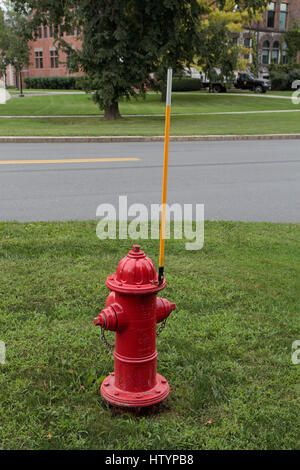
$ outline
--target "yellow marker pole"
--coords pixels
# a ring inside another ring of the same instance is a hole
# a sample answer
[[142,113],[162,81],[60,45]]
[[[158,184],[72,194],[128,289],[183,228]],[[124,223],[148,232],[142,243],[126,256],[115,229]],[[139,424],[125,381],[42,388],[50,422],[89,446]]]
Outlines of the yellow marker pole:
[[167,193],[168,171],[169,147],[170,126],[171,110],[172,79],[172,68],[169,68],[168,71],[167,85],[166,108],[165,131],[164,158],[163,180],[162,195],[162,207],[161,218],[160,241],[159,271],[159,283],[162,283],[164,278],[164,262],[165,240],[165,234],[166,212]]

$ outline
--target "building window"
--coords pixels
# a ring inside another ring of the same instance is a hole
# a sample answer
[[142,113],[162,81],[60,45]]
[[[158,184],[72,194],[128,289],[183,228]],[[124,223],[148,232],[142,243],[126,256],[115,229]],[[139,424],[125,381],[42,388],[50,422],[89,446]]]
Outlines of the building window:
[[288,63],[287,47],[287,43],[284,43],[282,47],[282,64],[285,65]]
[[36,69],[43,69],[43,52],[41,51],[35,51],[35,61]]
[[265,41],[263,42],[262,59],[262,64],[267,65],[269,64],[270,52],[270,45],[269,41]]
[[[251,38],[245,38],[244,41],[244,47],[248,49],[252,48],[251,47]],[[245,54],[244,53],[244,58],[245,60],[249,60],[250,58],[250,51]]]
[[274,2],[270,2],[269,7],[267,23],[267,26],[270,28],[274,28],[275,24],[275,4]]
[[62,22],[60,25],[60,36],[63,37],[64,33],[64,25]]
[[51,68],[58,68],[59,66],[59,62],[58,51],[56,50],[51,50],[50,52]]
[[68,50],[66,52],[66,64],[67,68],[70,68],[70,60],[71,52],[72,51]]
[[286,30],[287,26],[288,5],[287,3],[286,3],[281,3],[280,8],[280,15],[279,28],[283,30]]
[[58,25],[53,25],[49,28],[50,30],[50,37],[58,36]]
[[44,38],[48,38],[48,30],[47,26],[44,26]]
[[274,64],[279,64],[279,50],[280,46],[278,41],[275,41],[273,44],[272,52],[271,57],[271,63]]
[[82,31],[81,32],[81,28],[80,25],[77,29],[77,36],[80,36]]
[[37,30],[37,32],[36,37],[40,39],[42,39],[42,27],[39,27]]

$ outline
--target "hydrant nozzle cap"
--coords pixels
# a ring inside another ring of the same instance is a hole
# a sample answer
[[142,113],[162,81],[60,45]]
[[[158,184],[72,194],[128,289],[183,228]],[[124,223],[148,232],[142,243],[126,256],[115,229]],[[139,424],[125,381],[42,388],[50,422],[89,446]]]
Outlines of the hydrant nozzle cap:
[[94,325],[96,326],[100,326],[102,328],[106,327],[105,326],[105,321],[102,315],[100,313],[99,316],[95,318],[94,319]]

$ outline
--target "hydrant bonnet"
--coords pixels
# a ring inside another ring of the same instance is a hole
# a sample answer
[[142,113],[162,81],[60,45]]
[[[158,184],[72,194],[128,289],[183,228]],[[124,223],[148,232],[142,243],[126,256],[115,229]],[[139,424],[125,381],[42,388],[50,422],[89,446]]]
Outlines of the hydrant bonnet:
[[107,287],[111,290],[123,293],[127,293],[131,294],[135,293],[139,294],[144,293],[155,293],[165,288],[166,284],[165,278],[162,284],[159,285],[156,270],[152,260],[145,255],[144,251],[141,250],[139,245],[134,245],[131,251],[119,262],[116,273],[109,276],[106,282]]

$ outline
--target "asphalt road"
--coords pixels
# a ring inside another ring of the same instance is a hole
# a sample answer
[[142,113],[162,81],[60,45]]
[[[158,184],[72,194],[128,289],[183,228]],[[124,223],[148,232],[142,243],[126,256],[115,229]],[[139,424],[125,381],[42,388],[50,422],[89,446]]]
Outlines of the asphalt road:
[[[95,219],[97,206],[103,203],[112,203],[118,208],[118,195],[128,195],[128,205],[135,203],[159,203],[161,199],[163,152],[163,143],[114,143],[110,144],[0,144],[0,221],[12,220],[23,221]],[[214,220],[264,221],[277,222],[300,222],[300,149],[298,140],[277,141],[197,142],[171,143],[170,155],[168,203],[196,203],[205,205],[205,219]],[[109,161],[58,162],[62,160],[77,159],[97,159]],[[56,163],[41,163],[45,160],[56,160]],[[24,163],[37,159],[40,163]],[[125,158],[133,159],[128,161],[117,161]]]

